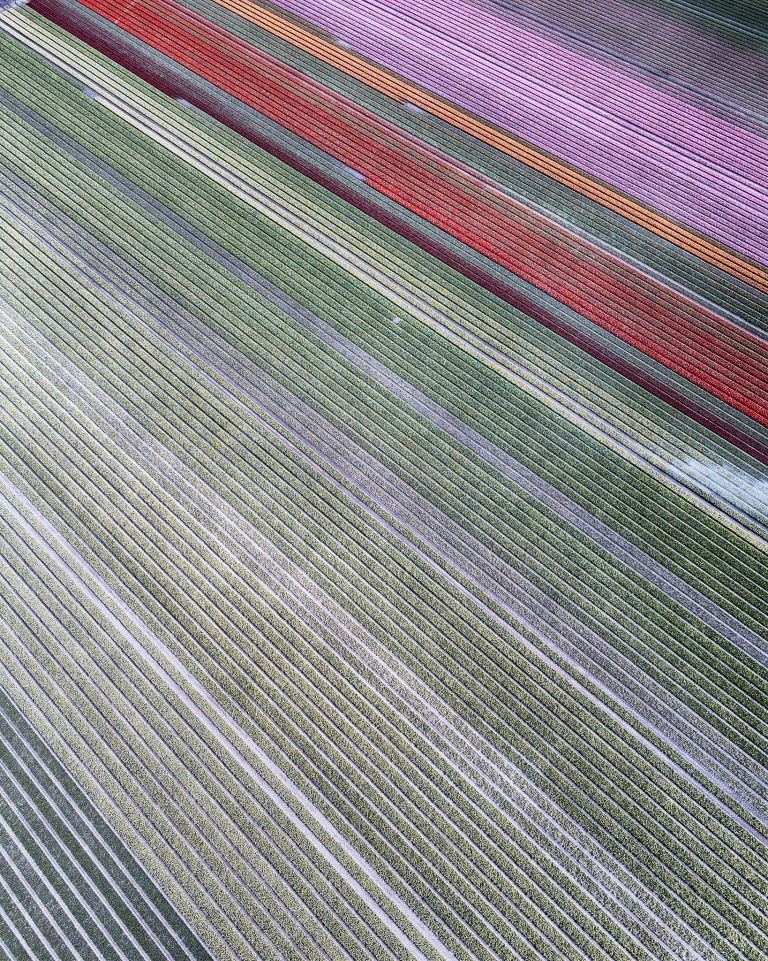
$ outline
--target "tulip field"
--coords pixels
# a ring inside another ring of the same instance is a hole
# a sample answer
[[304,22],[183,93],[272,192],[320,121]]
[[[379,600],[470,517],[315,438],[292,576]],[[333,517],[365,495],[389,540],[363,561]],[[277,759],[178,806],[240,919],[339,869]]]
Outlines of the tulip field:
[[[590,18],[587,0],[564,6],[554,0],[332,0],[34,0],[0,15],[0,959],[558,961],[761,961],[768,956],[768,104],[762,17],[746,4],[612,0]],[[729,61],[720,73],[706,67],[703,50]]]

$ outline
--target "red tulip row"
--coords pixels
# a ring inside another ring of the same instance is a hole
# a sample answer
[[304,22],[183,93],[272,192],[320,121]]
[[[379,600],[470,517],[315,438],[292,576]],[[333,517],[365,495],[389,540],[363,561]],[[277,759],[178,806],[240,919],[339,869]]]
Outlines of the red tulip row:
[[116,0],[87,0],[85,5],[364,175],[368,184],[664,365],[763,424],[768,425],[768,355],[763,342],[512,201],[487,189],[492,185],[352,103],[310,81],[247,44],[169,0],[139,0],[127,10]]

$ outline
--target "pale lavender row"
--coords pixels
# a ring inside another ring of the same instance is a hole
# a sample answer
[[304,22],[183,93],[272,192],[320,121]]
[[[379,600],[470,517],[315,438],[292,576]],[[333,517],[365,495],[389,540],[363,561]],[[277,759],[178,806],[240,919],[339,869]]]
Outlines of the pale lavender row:
[[768,132],[768,57],[755,44],[747,45],[739,30],[696,18],[694,11],[687,11],[684,20],[679,8],[660,0],[653,7],[642,0],[610,0],[609,4],[586,0],[474,0],[478,8],[549,36],[610,63],[619,63],[626,72],[638,71],[638,76],[654,85],[674,86],[675,94],[700,105],[705,100],[707,108],[752,129]]
[[432,90],[698,230],[768,266],[768,139],[674,98],[624,72],[605,65],[463,0],[281,0],[281,5],[317,25],[375,61]]

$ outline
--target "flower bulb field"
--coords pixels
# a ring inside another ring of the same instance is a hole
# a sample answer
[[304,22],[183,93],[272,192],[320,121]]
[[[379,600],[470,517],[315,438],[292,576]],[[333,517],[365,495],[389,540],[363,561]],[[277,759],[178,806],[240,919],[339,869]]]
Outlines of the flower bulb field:
[[764,961],[768,956],[768,13],[750,0],[129,0],[34,0],[0,6],[0,961]]

